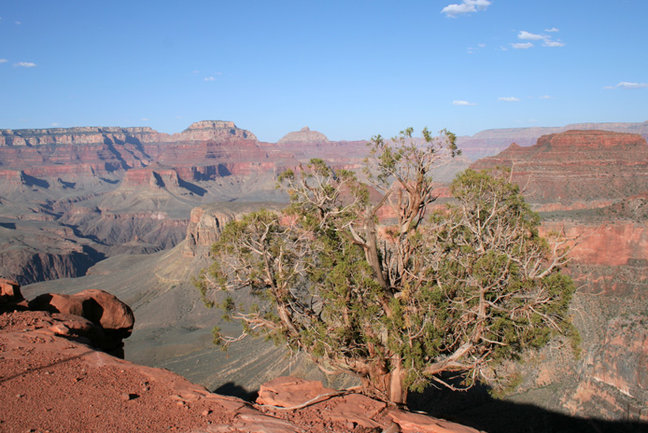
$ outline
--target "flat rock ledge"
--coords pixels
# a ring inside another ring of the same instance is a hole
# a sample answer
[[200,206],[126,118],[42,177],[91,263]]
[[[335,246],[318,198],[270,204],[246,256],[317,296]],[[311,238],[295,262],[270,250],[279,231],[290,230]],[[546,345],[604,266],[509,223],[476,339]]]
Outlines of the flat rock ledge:
[[334,395],[295,410],[285,410],[286,407],[299,406],[323,394],[339,393],[324,387],[318,382],[309,382],[294,378],[280,378],[264,386],[260,395],[274,395],[254,405],[238,398],[214,394],[167,370],[137,365],[93,349],[88,346],[60,335],[57,330],[62,320],[45,311],[13,311],[0,314],[0,393],[3,397],[3,409],[0,413],[0,431],[33,432],[75,432],[86,431],[117,432],[136,431],[159,432],[257,432],[261,433],[298,432],[397,432],[474,433],[478,430],[437,419],[387,408],[385,404],[358,394]]
[[442,420],[389,408],[385,403],[348,391],[339,391],[324,387],[322,383],[290,377],[280,377],[262,386],[256,405],[234,397],[215,394],[167,370],[137,365],[97,349],[96,338],[87,338],[95,329],[119,331],[120,339],[130,334],[134,319],[129,308],[111,295],[100,291],[85,291],[73,296],[47,295],[28,302],[22,298],[19,285],[13,281],[0,279],[0,395],[3,399],[0,414],[0,431],[23,432],[145,432],[238,433],[244,432],[275,433],[311,432],[400,433],[428,432],[441,433],[478,433],[474,429]]

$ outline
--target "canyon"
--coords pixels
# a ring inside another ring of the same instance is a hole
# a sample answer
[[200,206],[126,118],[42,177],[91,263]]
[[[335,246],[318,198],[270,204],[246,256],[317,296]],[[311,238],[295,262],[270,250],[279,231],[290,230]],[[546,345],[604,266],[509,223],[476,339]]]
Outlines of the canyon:
[[[207,262],[210,247],[224,223],[252,209],[283,206],[287,198],[274,188],[277,173],[317,156],[337,168],[359,169],[367,152],[367,141],[329,141],[324,134],[305,128],[287,135],[276,143],[259,142],[253,133],[237,128],[233,122],[201,121],[177,134],[161,134],[149,128],[66,128],[0,131],[0,276],[18,280],[28,298],[52,292],[71,295],[86,289],[103,289],[130,305],[137,319],[132,336],[124,341],[127,360],[138,364],[166,368],[209,389],[245,395],[278,376],[295,375],[339,388],[354,385],[348,378],[328,378],[306,361],[264,341],[246,341],[224,353],[212,347],[210,330],[215,324],[234,333],[236,324],[222,322],[218,315],[203,306],[191,280]],[[648,317],[645,305],[648,277],[648,122],[632,124],[586,124],[556,128],[529,128],[483,131],[473,136],[457,138],[463,157],[443,160],[434,176],[443,184],[469,165],[476,169],[510,168],[510,179],[517,183],[534,210],[541,214],[544,232],[561,231],[574,240],[569,271],[579,287],[572,303],[573,320],[581,335],[580,356],[574,355],[564,342],[528,356],[521,365],[515,367],[525,379],[505,400],[513,404],[532,404],[548,411],[600,419],[648,422],[648,385],[645,368],[648,351]],[[446,412],[451,419],[485,430],[465,418],[466,403]],[[480,405],[485,412],[495,404],[488,400]]]

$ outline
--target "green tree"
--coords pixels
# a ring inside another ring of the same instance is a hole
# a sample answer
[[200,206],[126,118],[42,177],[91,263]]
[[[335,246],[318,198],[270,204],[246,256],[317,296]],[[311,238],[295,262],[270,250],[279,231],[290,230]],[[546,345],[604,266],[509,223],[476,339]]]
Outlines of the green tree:
[[[538,235],[539,217],[529,209],[517,187],[500,177],[469,170],[456,178],[451,188],[455,201],[425,217],[436,197],[430,171],[440,158],[457,154],[454,135],[444,130],[439,138],[423,129],[423,140],[414,140],[411,127],[389,142],[374,136],[363,182],[353,172],[332,169],[321,159],[281,175],[279,181],[290,197],[290,205],[281,212],[259,211],[227,224],[213,250],[213,265],[201,275],[199,286],[205,303],[220,305],[227,317],[243,322],[243,334],[232,338],[215,330],[215,342],[227,345],[248,335],[262,335],[309,355],[325,371],[344,371],[361,378],[366,393],[392,403],[405,403],[408,390],[420,390],[432,381],[457,389],[442,378],[451,371],[464,378],[461,387],[470,388],[477,380],[498,381],[493,372],[499,362],[517,357],[524,349],[543,346],[555,333],[570,329],[567,312],[574,284],[558,270],[566,261],[566,250],[560,238],[549,242]],[[230,294],[238,290],[247,290],[261,302],[251,305],[236,304]],[[215,294],[222,291],[230,293],[224,297]]]

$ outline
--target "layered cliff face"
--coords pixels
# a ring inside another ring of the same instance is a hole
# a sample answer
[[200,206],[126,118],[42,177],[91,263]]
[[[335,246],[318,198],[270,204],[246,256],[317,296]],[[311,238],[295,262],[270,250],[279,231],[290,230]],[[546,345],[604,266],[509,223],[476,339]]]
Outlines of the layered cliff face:
[[[103,128],[93,127],[44,129],[40,130],[0,130],[0,165],[4,168],[21,169],[31,176],[49,178],[57,176],[69,180],[85,176],[116,175],[133,168],[145,167],[154,162],[182,169],[186,180],[205,180],[205,173],[212,177],[230,175],[238,170],[237,164],[262,163],[267,159],[266,153],[259,147],[254,134],[236,127],[233,122],[217,121],[201,121],[193,124],[181,133],[171,135],[159,133],[149,128]],[[198,172],[203,176],[193,176]]]
[[534,204],[590,207],[593,201],[608,204],[619,199],[648,192],[648,145],[642,136],[634,134],[626,134],[603,131],[569,131],[564,133],[541,136],[534,146],[522,147],[514,144],[498,155],[480,160],[472,166],[477,169],[503,166],[512,169],[512,179],[521,186],[527,199]]
[[182,132],[170,135],[158,132],[149,127],[84,127],[7,130],[0,130],[0,146],[26,146],[31,147],[45,145],[98,145],[109,142],[122,144],[128,142],[136,144],[162,142],[221,140],[228,138],[235,138],[257,140],[253,133],[238,128],[232,121],[200,121],[192,124]]
[[[178,134],[161,134],[149,128],[110,128],[90,127],[0,131],[0,235],[0,245],[4,246],[4,259],[0,266],[0,272],[26,283],[47,279],[80,276],[100,258],[120,253],[148,253],[172,247],[184,238],[191,209],[205,202],[255,198],[258,194],[270,200],[278,196],[273,191],[276,172],[298,164],[291,154],[260,146],[254,134],[239,128],[231,121],[200,121]],[[67,230],[66,236],[51,235]]]
[[320,132],[310,130],[310,128],[306,126],[298,131],[291,132],[282,137],[277,143],[278,145],[301,144],[325,144],[329,142],[328,138]]
[[[572,304],[573,319],[582,337],[582,354],[580,359],[568,359],[562,350],[545,350],[526,366],[526,385],[521,387],[520,399],[576,413],[615,419],[648,420],[648,413],[643,409],[648,398],[648,388],[645,382],[645,361],[648,357],[647,333],[648,319],[645,300],[648,295],[648,144],[641,135],[603,131],[569,131],[540,137],[535,145],[527,147],[513,145],[498,155],[475,162],[473,168],[483,169],[501,166],[511,169],[511,179],[521,187],[527,199],[543,218],[543,231],[562,232],[573,241],[569,271],[575,279],[578,289]],[[547,395],[542,389],[553,389],[552,396]]]
[[540,136],[560,133],[571,130],[600,130],[638,134],[648,139],[648,121],[640,123],[609,122],[605,123],[584,123],[572,124],[560,127],[536,127],[492,129],[481,131],[472,136],[460,136],[456,141],[466,157],[473,161],[495,155],[509,147],[513,142],[522,147],[534,145]]

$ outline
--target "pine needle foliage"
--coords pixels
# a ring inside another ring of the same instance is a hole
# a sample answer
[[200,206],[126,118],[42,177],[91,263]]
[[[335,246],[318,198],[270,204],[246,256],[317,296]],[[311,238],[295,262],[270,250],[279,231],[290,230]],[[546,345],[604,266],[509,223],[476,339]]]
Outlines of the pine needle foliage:
[[[260,335],[308,355],[326,371],[341,371],[360,377],[367,394],[394,403],[405,403],[408,390],[420,390],[433,381],[457,390],[471,387],[479,380],[500,386],[506,385],[493,373],[500,362],[517,358],[525,349],[542,347],[557,333],[574,333],[567,314],[574,287],[571,279],[559,271],[568,259],[564,238],[544,239],[538,235],[539,218],[525,202],[518,188],[502,176],[468,170],[456,178],[451,187],[453,203],[429,211],[436,198],[431,171],[440,158],[458,154],[454,135],[444,130],[438,138],[423,129],[423,139],[414,140],[411,127],[390,141],[374,136],[363,180],[348,170],[335,170],[319,159],[281,175],[278,180],[290,197],[290,205],[281,212],[259,211],[227,224],[212,250],[213,264],[200,275],[199,286],[206,305],[219,305],[226,317],[243,322],[243,334],[231,338],[215,330],[215,342],[226,346],[249,335]],[[246,289],[260,301],[253,305],[237,304],[231,294]],[[443,379],[450,371],[464,379],[460,386]]]

